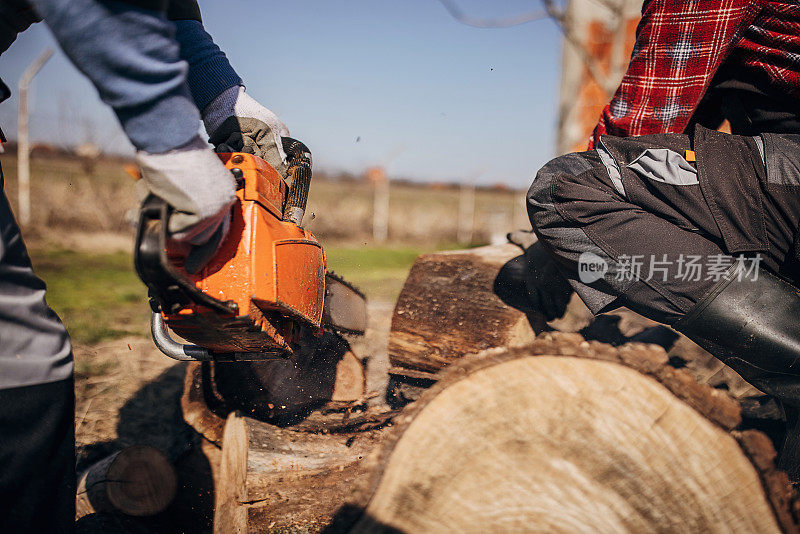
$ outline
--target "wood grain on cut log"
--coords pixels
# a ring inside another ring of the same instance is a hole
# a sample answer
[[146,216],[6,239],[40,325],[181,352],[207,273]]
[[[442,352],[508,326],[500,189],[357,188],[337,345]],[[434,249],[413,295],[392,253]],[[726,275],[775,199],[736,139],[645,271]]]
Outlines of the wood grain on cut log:
[[577,334],[544,334],[528,347],[490,350],[451,367],[441,380],[397,418],[398,425],[378,452],[370,457],[371,478],[363,483],[351,506],[342,508],[340,528],[349,523],[353,532],[496,532],[519,531],[560,532],[797,532],[787,476],[774,468],[772,444],[756,431],[743,436],[731,430],[739,423],[738,405],[725,394],[695,382],[688,373],[668,367],[664,350],[646,345],[611,346],[583,341]]
[[529,341],[545,327],[543,321],[533,324],[524,313],[505,304],[494,292],[494,283],[501,268],[511,259],[521,255],[521,249],[515,245],[504,244],[465,250],[442,252],[420,256],[413,265],[397,302],[392,320],[388,351],[394,374],[402,374],[402,368],[433,373],[464,355],[494,347],[519,345]]
[[318,532],[328,525],[341,503],[348,499],[354,483],[367,475],[361,465],[364,457],[374,448],[383,435],[382,429],[346,434],[314,434],[285,429],[247,418],[236,418],[234,428],[229,417],[222,446],[223,461],[218,484],[214,533],[294,531]]
[[222,451],[219,469],[219,476],[215,480],[215,493],[214,534],[247,534],[246,510],[240,504],[246,491],[245,481],[246,477],[248,460],[248,439],[247,428],[243,417],[237,412],[232,412],[227,418],[224,429]]
[[79,479],[76,502],[76,517],[82,517],[91,513],[108,512],[119,512],[133,516],[150,516],[164,511],[170,504],[175,496],[177,488],[177,479],[174,468],[162,452],[151,446],[136,445],[124,449],[92,465]]
[[366,376],[364,363],[352,351],[348,351],[342,357],[337,364],[336,369],[336,376],[333,390],[330,400],[336,402],[350,402],[359,400],[364,398],[366,387]]

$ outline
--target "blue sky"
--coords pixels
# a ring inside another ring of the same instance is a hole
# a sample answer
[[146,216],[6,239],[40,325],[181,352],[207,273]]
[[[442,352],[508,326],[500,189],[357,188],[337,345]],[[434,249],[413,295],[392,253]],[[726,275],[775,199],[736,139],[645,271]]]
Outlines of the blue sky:
[[[515,187],[526,187],[535,170],[554,155],[561,36],[552,21],[541,20],[506,29],[478,29],[458,23],[437,0],[296,0],[280,2],[269,0],[200,0],[205,25],[246,83],[250,94],[281,117],[294,135],[311,147],[317,167],[331,171],[344,170],[357,173],[371,165],[385,165],[390,176],[424,180],[502,182]],[[60,143],[92,141],[111,151],[131,150],[112,113],[103,106],[93,88],[58,51],[34,81],[31,127],[33,139]],[[45,47],[54,43],[45,25],[31,27],[0,59],[0,75],[14,91],[22,71]],[[502,17],[535,10],[541,5],[536,1],[511,0],[503,1],[456,0],[459,7],[470,16]],[[11,138],[16,136],[16,98],[0,105],[0,122]]]

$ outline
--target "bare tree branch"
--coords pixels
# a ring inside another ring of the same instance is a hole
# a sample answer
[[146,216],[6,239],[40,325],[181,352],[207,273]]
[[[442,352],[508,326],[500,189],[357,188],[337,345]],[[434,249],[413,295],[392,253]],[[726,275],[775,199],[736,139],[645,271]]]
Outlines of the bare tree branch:
[[586,67],[590,76],[606,94],[609,98],[613,95],[624,67],[619,65],[616,56],[621,53],[620,49],[624,44],[625,35],[623,31],[625,20],[623,14],[624,0],[594,0],[599,4],[611,12],[614,27],[609,29],[614,38],[611,64],[608,72],[604,72],[600,67],[598,59],[591,54],[583,40],[576,36],[567,19],[566,8],[562,8],[555,0],[541,0],[545,11],[534,11],[506,18],[492,19],[471,17],[463,13],[454,0],[438,0],[455,20],[469,26],[481,28],[506,28],[545,18],[551,18],[559,28],[565,40],[576,52]]
[[453,0],[438,0],[453,18],[462,23],[469,26],[481,28],[506,28],[545,18],[549,15],[540,10],[530,12],[505,18],[491,19],[472,17],[465,15]]

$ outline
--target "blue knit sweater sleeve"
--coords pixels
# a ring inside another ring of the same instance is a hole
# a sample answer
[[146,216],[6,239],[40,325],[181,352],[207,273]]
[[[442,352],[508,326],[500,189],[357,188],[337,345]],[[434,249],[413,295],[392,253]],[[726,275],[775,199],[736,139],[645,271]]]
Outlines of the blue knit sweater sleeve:
[[167,20],[163,13],[134,7],[126,3],[109,0],[30,0],[50,28],[66,55],[92,82],[99,92],[100,98],[114,110],[128,138],[137,149],[152,153],[161,153],[186,145],[198,134],[200,127],[200,116],[186,81],[188,63],[181,59],[180,48],[175,38],[175,24]]
[[176,38],[180,45],[180,57],[189,63],[189,70],[187,79],[190,90],[198,109],[202,110],[227,88],[242,84],[242,80],[231,66],[226,56],[214,42],[201,23],[195,20],[179,20],[175,22],[176,32]]

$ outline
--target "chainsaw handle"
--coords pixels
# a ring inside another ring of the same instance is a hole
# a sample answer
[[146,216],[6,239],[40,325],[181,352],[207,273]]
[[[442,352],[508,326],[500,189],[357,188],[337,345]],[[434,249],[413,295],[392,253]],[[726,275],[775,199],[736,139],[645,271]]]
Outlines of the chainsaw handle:
[[163,319],[159,312],[151,312],[151,332],[152,338],[156,346],[162,353],[171,358],[181,361],[213,361],[214,359],[209,351],[199,346],[179,343],[172,338]]
[[300,226],[306,209],[312,175],[312,157],[309,149],[301,142],[293,138],[283,137],[282,142],[284,151],[287,155],[287,175],[292,178],[284,209],[283,220],[291,222]]
[[157,348],[165,355],[179,361],[213,361],[217,362],[240,361],[274,361],[285,360],[285,357],[277,353],[236,352],[228,353],[217,353],[196,345],[180,343],[172,338],[161,314],[157,312],[152,312],[150,321],[152,338]]
[[141,207],[134,252],[134,264],[138,275],[148,288],[152,309],[171,314],[191,304],[203,306],[228,314],[238,314],[238,308],[235,303],[214,298],[201,291],[172,265],[167,256],[167,238],[168,224],[171,208],[164,200],[154,195],[146,198]]

